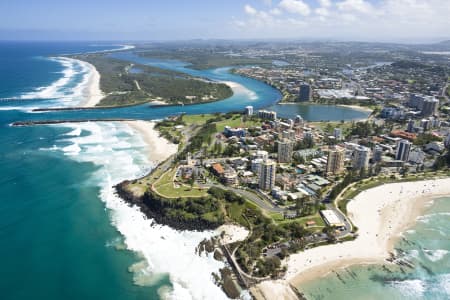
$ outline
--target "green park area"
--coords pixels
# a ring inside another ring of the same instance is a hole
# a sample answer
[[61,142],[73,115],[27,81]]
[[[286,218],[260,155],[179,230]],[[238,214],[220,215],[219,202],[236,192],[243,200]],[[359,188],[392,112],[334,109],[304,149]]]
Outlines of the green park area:
[[166,198],[193,197],[203,197],[207,195],[207,189],[200,188],[197,184],[193,183],[191,185],[187,183],[174,180],[175,178],[176,168],[169,170],[160,177],[153,185],[154,191],[162,196]]

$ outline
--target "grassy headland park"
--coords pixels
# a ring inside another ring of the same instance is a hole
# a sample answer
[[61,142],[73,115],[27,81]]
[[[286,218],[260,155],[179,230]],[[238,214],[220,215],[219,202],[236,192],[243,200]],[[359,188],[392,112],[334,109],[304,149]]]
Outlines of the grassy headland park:
[[[328,242],[328,238],[322,238],[323,231],[332,231],[327,227],[319,214],[324,205],[312,200],[289,204],[278,207],[273,204],[263,195],[255,191],[254,183],[231,185],[224,184],[211,167],[214,161],[228,161],[232,158],[245,158],[249,153],[241,153],[236,146],[217,139],[227,126],[237,127],[244,126],[251,132],[258,130],[264,121],[256,116],[245,117],[238,113],[226,113],[228,114],[184,115],[168,118],[158,123],[155,127],[161,134],[179,145],[178,152],[159,165],[149,174],[142,178],[121,183],[117,187],[119,195],[127,201],[140,207],[142,211],[160,223],[179,229],[199,230],[214,229],[223,224],[235,224],[245,227],[250,233],[245,240],[232,244],[230,249],[240,271],[252,280],[282,276],[285,270],[281,264],[281,259],[308,246]],[[189,161],[195,157],[195,165]],[[296,216],[285,217],[290,213]]]

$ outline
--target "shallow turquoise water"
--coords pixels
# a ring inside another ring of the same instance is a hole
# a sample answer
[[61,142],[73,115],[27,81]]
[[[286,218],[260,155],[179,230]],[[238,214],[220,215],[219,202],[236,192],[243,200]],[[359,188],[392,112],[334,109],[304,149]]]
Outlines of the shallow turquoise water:
[[373,299],[450,299],[450,198],[442,198],[435,201],[423,217],[419,217],[416,225],[403,234],[403,238],[397,243],[396,247],[403,257],[414,264],[414,268],[402,267],[390,264],[384,266],[358,266],[350,267],[344,270],[337,270],[324,278],[311,282],[299,287],[309,299],[333,299],[337,300],[352,299],[360,300]]

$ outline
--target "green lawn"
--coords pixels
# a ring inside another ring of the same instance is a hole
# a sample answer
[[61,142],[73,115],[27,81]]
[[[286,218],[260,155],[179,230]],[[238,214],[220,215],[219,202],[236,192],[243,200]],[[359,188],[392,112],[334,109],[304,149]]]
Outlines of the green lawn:
[[285,224],[295,222],[300,224],[306,228],[308,228],[309,227],[305,224],[309,221],[315,221],[316,223],[315,227],[311,227],[309,228],[325,227],[325,224],[322,218],[319,214],[320,213],[317,213],[314,215],[303,217],[292,219],[284,219],[282,215],[278,214],[281,216],[277,216],[277,214],[272,215],[271,216],[277,224]]
[[281,213],[269,213],[269,216],[276,222],[281,222],[285,220],[283,214]]
[[183,115],[183,121],[187,124],[185,125],[190,125],[194,124],[197,125],[201,125],[205,123],[208,120],[215,117],[214,115],[210,114],[203,114],[199,115]]
[[222,133],[225,127],[225,126],[236,127],[241,127],[248,128],[257,126],[261,126],[261,121],[259,120],[253,121],[255,120],[247,120],[246,122],[242,122],[242,116],[240,115],[234,115],[232,118],[221,121],[216,123],[217,125],[217,131]]
[[333,132],[334,128],[338,128],[342,129],[343,133],[345,133],[349,131],[352,125],[352,123],[350,122],[343,122],[345,123],[339,122],[311,122],[308,124],[315,126],[315,127],[324,131],[328,128],[327,127],[331,129],[331,135]]
[[155,182],[154,187],[157,193],[167,198],[190,197],[202,197],[207,195],[207,189],[201,190],[198,186],[194,185],[192,189],[189,185],[180,185],[179,187],[175,187],[173,181],[174,176],[176,172],[176,169],[171,169],[161,176],[159,180]]
[[243,217],[244,215],[244,210],[248,208],[253,209],[259,209],[256,205],[246,200],[244,204],[240,204],[236,202],[232,203],[227,203],[226,205],[227,215],[235,222],[236,222],[241,225],[248,228],[249,224],[247,220]]

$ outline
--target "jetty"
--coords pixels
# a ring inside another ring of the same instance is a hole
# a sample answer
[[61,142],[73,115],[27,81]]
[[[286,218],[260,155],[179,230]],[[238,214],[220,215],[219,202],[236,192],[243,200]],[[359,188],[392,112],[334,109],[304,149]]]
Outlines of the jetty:
[[76,123],[97,122],[118,122],[134,121],[136,120],[132,119],[114,118],[116,119],[92,119],[70,120],[47,120],[25,121],[20,121],[14,122],[10,125],[13,126],[26,126],[45,125],[59,124],[68,123]]

